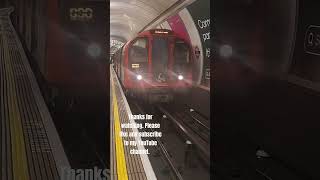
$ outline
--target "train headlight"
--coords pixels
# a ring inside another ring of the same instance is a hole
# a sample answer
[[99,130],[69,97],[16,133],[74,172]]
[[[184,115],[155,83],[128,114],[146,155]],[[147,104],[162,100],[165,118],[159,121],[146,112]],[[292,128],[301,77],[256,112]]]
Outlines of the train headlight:
[[184,78],[182,75],[178,75],[178,79],[181,80],[185,79]]
[[142,76],[140,75],[138,75],[136,76],[137,80],[142,80]]

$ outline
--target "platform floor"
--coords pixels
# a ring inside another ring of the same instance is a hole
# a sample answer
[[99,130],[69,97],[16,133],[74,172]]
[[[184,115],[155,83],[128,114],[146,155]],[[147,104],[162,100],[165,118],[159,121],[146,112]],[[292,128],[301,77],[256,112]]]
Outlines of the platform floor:
[[[111,146],[111,179],[114,180],[118,179],[121,180],[155,180],[156,178],[152,167],[149,160],[148,155],[130,154],[131,146],[124,146],[123,140],[130,141],[138,141],[137,137],[120,137],[120,131],[129,133],[130,132],[138,132],[138,130],[133,128],[131,129],[121,129],[121,123],[134,123],[133,120],[129,120],[129,114],[132,114],[122,90],[120,84],[114,71],[112,67],[110,69],[111,89],[110,93],[111,107],[110,113],[111,112],[110,124],[111,130],[111,140],[110,138]],[[144,146],[138,146],[134,149],[144,149]]]
[[11,7],[4,9],[0,9],[0,80],[1,84],[0,95],[0,115],[1,119],[0,128],[0,136],[1,146],[0,150],[1,162],[1,179],[6,180],[57,180],[62,178],[63,168],[70,168],[69,163],[64,151],[60,140],[35,78],[16,32],[9,18],[10,14],[13,10]]

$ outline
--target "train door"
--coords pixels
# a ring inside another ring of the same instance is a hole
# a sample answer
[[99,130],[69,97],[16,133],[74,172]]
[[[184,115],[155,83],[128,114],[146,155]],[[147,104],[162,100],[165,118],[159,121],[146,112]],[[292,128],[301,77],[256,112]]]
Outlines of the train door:
[[152,56],[151,54],[152,60],[152,76],[154,80],[160,83],[163,83],[167,81],[168,68],[169,58],[169,48],[168,37],[156,36],[154,36],[152,40]]

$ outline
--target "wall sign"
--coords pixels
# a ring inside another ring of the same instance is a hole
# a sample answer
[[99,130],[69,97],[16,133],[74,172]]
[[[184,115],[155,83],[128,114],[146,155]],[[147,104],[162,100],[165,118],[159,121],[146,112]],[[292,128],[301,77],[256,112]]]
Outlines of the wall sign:
[[320,26],[310,25],[307,29],[305,37],[304,46],[304,48],[305,52],[311,54],[320,56]]
[[70,8],[69,10],[70,20],[74,21],[89,20],[93,18],[93,10],[90,8]]
[[207,86],[209,86],[210,82],[210,76],[208,72],[210,72],[211,52],[211,42],[212,36],[210,33],[211,26],[210,9],[210,0],[202,0],[200,1],[196,1],[189,6],[187,8],[189,12],[192,17],[200,36],[201,41],[202,45],[203,63],[203,71],[201,84]]

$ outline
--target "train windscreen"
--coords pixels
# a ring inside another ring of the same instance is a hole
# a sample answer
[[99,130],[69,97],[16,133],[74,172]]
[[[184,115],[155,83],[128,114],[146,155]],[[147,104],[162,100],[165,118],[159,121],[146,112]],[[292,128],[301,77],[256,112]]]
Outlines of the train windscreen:
[[169,59],[168,52],[168,39],[163,37],[155,37],[153,38],[152,51],[152,65],[153,73],[154,77],[157,81],[162,82],[166,81],[166,77],[165,77],[167,73],[168,57]]
[[135,40],[135,41],[132,45],[130,49],[129,55],[130,61],[130,62],[135,63],[143,63],[148,61],[148,55],[147,42],[147,38],[139,38]]

